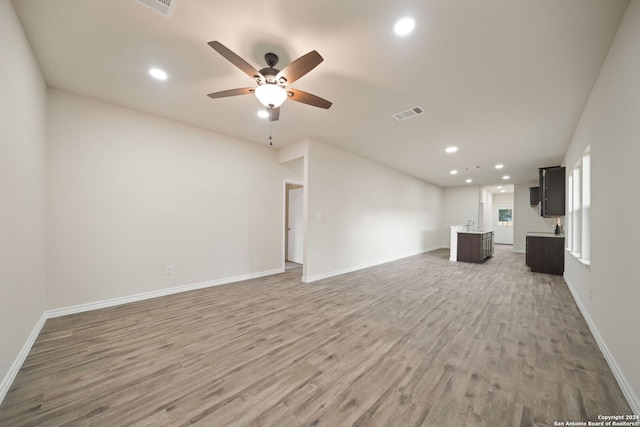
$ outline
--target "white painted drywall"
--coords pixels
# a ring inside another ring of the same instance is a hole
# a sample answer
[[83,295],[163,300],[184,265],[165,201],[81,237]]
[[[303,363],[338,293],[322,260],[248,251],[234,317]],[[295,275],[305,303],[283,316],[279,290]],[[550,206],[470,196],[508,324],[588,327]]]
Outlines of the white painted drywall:
[[319,142],[308,140],[308,179],[305,184],[308,196],[306,240],[307,244],[304,280],[311,281],[439,248],[442,219],[442,192],[441,188]]
[[27,341],[39,330],[45,309],[45,183],[44,179],[45,163],[45,126],[46,86],[10,1],[0,1],[0,103],[0,272],[0,378],[0,400],[1,402],[19,366],[18,361],[23,350],[28,351]]
[[475,222],[473,228],[481,227],[479,220],[479,216],[481,195],[481,188],[478,186],[461,186],[459,187],[451,187],[443,189],[443,225],[441,228],[440,237],[441,247],[449,248],[450,244],[450,225],[466,225],[469,218]]
[[640,324],[640,271],[637,266],[638,262],[640,234],[639,218],[640,208],[637,174],[640,150],[640,56],[637,49],[640,44],[640,1],[631,1],[579,122],[564,160],[567,167],[575,163],[587,145],[591,143],[592,181],[591,269],[587,268],[569,254],[565,254],[565,276],[592,324],[614,362],[613,370],[623,377],[623,387],[636,413],[640,415],[640,334],[637,329]]
[[[295,175],[277,163],[275,150],[172,121],[50,88],[48,95],[48,135],[49,139],[48,198],[49,221],[47,306],[53,309],[106,300],[192,284],[271,271],[282,267],[283,239],[283,180]],[[173,275],[165,275],[166,266],[172,266]]]
[[294,159],[280,164],[292,173],[292,178],[301,183],[304,179],[304,158],[303,157]]
[[481,188],[482,213],[482,217],[480,222],[480,228],[484,230],[491,230],[493,227],[493,217],[494,195],[489,191],[485,188]]
[[513,206],[514,202],[514,193],[497,193],[493,194],[493,206],[497,207],[500,206]]
[[555,219],[551,218],[545,218],[540,215],[535,207],[531,207],[530,202],[530,193],[529,188],[538,186],[538,182],[533,182],[526,184],[518,184],[514,186],[513,200],[514,210],[513,251],[516,252],[525,253],[526,247],[526,232],[554,232]]

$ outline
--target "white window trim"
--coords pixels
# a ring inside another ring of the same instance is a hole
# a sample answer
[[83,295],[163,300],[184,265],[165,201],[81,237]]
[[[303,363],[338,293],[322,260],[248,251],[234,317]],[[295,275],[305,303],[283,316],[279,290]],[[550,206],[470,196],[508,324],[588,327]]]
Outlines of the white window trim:
[[582,155],[577,161],[572,169],[568,172],[567,187],[566,191],[567,197],[567,209],[565,241],[566,250],[581,263],[589,268],[591,264],[590,253],[590,239],[591,235],[590,231],[591,199],[591,161],[590,146],[587,146]]

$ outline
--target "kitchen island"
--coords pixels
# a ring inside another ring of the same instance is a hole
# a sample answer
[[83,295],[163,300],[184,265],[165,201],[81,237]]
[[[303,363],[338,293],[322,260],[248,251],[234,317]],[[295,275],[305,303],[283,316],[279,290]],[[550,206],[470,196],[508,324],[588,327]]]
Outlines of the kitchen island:
[[563,234],[532,232],[526,234],[526,265],[530,268],[531,272],[535,272],[551,274],[562,275],[564,271],[564,253],[565,239]]
[[450,261],[478,263],[493,255],[494,251],[494,246],[493,231],[483,230],[471,230],[465,226],[451,226]]

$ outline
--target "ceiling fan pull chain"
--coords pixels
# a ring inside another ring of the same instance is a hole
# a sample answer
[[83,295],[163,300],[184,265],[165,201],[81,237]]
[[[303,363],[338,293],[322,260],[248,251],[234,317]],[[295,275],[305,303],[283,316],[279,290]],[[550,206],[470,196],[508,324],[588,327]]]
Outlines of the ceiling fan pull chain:
[[273,146],[272,139],[272,121],[269,121],[269,146]]

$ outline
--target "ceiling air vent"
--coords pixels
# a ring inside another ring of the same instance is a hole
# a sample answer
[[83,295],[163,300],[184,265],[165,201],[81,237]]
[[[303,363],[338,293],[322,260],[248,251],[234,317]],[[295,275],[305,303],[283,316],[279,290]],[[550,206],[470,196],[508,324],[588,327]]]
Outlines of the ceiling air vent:
[[424,110],[421,106],[417,106],[412,108],[392,115],[396,120],[401,121],[405,120],[412,117],[423,114]]
[[133,0],[170,19],[172,18],[173,12],[175,8],[175,4],[178,0]]

